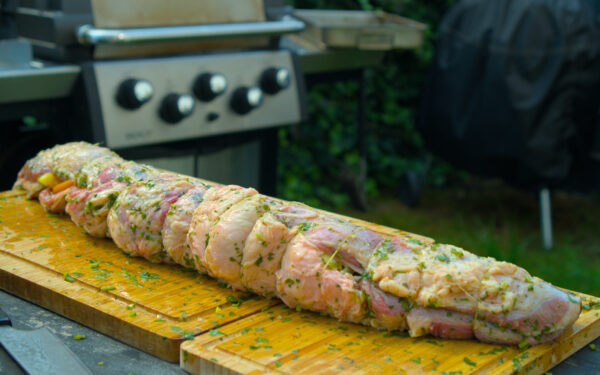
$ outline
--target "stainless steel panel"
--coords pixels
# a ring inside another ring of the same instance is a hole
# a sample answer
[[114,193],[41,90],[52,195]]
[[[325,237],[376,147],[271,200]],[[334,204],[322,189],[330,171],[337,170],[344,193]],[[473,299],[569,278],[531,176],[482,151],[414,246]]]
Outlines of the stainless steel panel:
[[39,68],[10,69],[0,70],[0,103],[9,103],[30,101],[62,98],[70,95],[76,79],[81,71],[80,66],[70,65],[63,65],[59,66],[42,66]]
[[[301,117],[300,100],[296,81],[293,79],[289,87],[274,95],[265,95],[262,105],[246,115],[238,115],[232,111],[229,104],[233,91],[240,86],[257,86],[262,72],[270,67],[286,67],[295,76],[291,55],[285,51],[261,52],[191,56],[184,56],[139,60],[126,60],[94,63],[94,74],[98,89],[99,103],[91,103],[100,106],[107,147],[116,148],[152,144],[269,127],[286,124],[297,123]],[[224,94],[209,102],[196,101],[195,111],[191,116],[174,125],[168,124],[159,117],[159,110],[162,98],[169,93],[192,93],[192,86],[197,76],[205,72],[223,73],[228,81],[228,89]],[[118,105],[115,98],[120,83],[129,78],[147,79],[154,87],[155,94],[152,100],[136,110],[126,110]],[[218,118],[212,122],[207,119],[209,113],[218,114]]]
[[5,69],[11,69],[28,68],[32,58],[32,54],[31,45],[24,41],[16,39],[7,39],[5,40],[0,40],[0,70]]

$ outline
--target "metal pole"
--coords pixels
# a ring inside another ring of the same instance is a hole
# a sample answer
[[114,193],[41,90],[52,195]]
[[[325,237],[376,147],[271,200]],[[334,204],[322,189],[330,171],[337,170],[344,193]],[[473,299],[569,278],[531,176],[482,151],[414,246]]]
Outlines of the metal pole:
[[540,216],[543,245],[546,250],[550,250],[553,246],[552,220],[551,205],[551,201],[550,190],[547,188],[542,188],[539,193]]

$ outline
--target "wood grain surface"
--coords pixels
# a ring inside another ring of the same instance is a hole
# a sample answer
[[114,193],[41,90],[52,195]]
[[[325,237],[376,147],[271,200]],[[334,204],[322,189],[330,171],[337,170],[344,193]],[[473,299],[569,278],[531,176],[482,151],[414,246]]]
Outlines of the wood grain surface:
[[[116,247],[112,241],[90,237],[71,222],[68,216],[47,213],[37,201],[26,200],[22,191],[0,192],[0,288],[19,296],[156,356],[174,362],[179,360],[179,347],[182,341],[261,311],[281,302],[235,292],[215,280],[178,266],[151,264],[143,259],[129,257]],[[365,222],[355,219],[347,218],[388,235],[402,235],[428,242],[428,238]]]
[[[584,310],[578,321],[555,342],[520,350],[516,347],[484,344],[473,340],[445,340],[429,337],[411,338],[402,333],[385,332],[353,324],[341,323],[333,319],[308,312],[291,310],[280,304],[227,325],[210,334],[204,334],[182,344],[181,367],[193,374],[217,373],[230,374],[244,373],[325,374],[344,372],[363,374],[515,374],[542,374],[600,335],[600,309]],[[583,295],[588,303],[592,297]]]
[[[169,361],[178,361],[185,370],[194,374],[215,373],[331,373],[343,370],[359,373],[403,374],[422,373],[454,374],[515,373],[541,374],[600,335],[600,305],[584,310],[578,321],[556,342],[522,350],[512,347],[488,345],[474,341],[443,340],[427,337],[413,340],[402,333],[384,332],[358,325],[343,323],[311,312],[290,310],[279,301],[234,292],[214,280],[177,266],[159,265],[125,255],[110,240],[91,238],[71,222],[67,216],[46,213],[37,201],[27,201],[21,191],[0,192],[0,288],[33,302],[147,352]],[[431,239],[352,219],[384,234],[416,237],[425,242]],[[598,298],[582,295],[587,306]]]
[[[68,216],[47,214],[38,202],[25,200],[23,195],[16,192],[0,193],[0,288],[33,302],[156,356],[174,362],[179,361],[179,343],[190,337],[257,312],[277,302],[237,293],[214,280],[178,266],[156,265],[139,258],[128,257],[109,240],[90,237],[72,223]],[[248,300],[238,307],[233,307],[243,298]]]

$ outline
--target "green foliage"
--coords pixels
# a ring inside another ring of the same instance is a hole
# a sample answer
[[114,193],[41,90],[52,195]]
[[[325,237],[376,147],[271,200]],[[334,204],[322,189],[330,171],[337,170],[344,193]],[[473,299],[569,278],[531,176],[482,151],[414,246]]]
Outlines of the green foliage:
[[[359,85],[357,81],[341,81],[311,85],[308,92],[309,121],[298,131],[294,129],[282,129],[280,133],[279,193],[283,198],[302,201],[312,205],[337,207],[348,204],[350,199],[348,193],[357,189],[356,181],[362,181],[365,186],[357,186],[372,196],[383,190],[398,190],[400,177],[407,171],[421,171],[424,167],[426,151],[422,140],[415,128],[415,116],[419,103],[419,97],[433,53],[433,45],[436,27],[442,15],[450,5],[451,1],[387,0],[374,1],[364,0],[297,0],[290,3],[297,8],[381,10],[410,18],[428,25],[423,47],[415,51],[392,51],[387,53],[382,64],[367,70],[366,74],[368,89],[368,135],[366,139],[366,163],[361,160],[357,147],[357,124]],[[454,172],[447,164],[435,161],[431,166],[428,176],[428,184],[443,185]]]

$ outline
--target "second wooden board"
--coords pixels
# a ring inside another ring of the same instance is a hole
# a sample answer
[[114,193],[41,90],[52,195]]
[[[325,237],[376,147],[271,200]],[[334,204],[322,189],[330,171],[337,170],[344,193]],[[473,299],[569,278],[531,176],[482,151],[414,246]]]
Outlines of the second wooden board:
[[360,374],[424,374],[429,373],[453,375],[480,374],[542,374],[579,349],[600,336],[600,302],[597,298],[581,295],[584,300],[584,309],[578,321],[556,341],[522,350],[517,347],[485,344],[474,340],[445,340],[429,337],[411,338],[400,332],[387,332],[352,324],[343,323],[308,312],[290,310],[285,306],[275,306],[237,321],[209,334],[204,334],[182,344],[181,366],[192,374],[254,374],[265,373],[300,374],[331,374],[343,371]]

